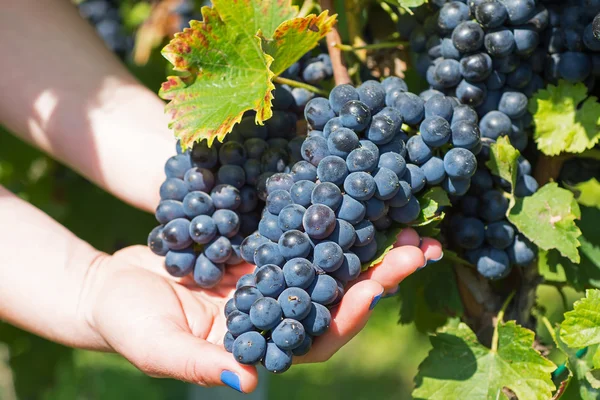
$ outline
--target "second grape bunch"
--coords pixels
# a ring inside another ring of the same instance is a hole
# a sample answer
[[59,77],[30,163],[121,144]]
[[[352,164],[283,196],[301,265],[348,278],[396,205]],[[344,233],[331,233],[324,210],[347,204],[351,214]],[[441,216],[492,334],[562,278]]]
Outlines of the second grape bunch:
[[307,354],[313,341],[328,330],[331,322],[331,309],[341,301],[348,285],[359,277],[363,266],[376,258],[378,247],[375,232],[412,223],[419,217],[421,210],[417,195],[427,187],[441,186],[451,194],[460,195],[466,192],[477,165],[475,154],[481,150],[480,136],[473,110],[449,97],[437,96],[426,102],[408,91],[404,80],[392,76],[382,82],[368,81],[356,88],[350,85],[339,85],[332,90],[329,98],[315,98],[307,103],[304,114],[310,130],[301,147],[302,160],[294,164],[289,171],[272,175],[266,182],[266,203],[257,231],[245,239],[240,246],[240,254],[244,260],[257,266],[255,272],[240,278],[234,295],[225,308],[228,331],[224,339],[225,348],[242,364],[254,365],[260,362],[271,372],[282,373],[292,365],[293,357]]

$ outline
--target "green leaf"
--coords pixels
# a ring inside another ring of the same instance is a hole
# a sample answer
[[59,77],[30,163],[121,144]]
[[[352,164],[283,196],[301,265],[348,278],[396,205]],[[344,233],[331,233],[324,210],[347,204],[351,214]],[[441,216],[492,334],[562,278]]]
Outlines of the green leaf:
[[409,8],[415,8],[427,3],[427,0],[388,0],[388,2],[397,6],[403,8],[412,14],[412,12]]
[[375,238],[377,246],[376,258],[369,262],[362,265],[362,270],[364,271],[381,263],[389,251],[393,249],[396,242],[398,236],[403,229],[400,227],[393,227],[384,232],[376,231]]
[[[497,139],[496,143],[492,144],[490,150],[490,159],[486,162],[486,166],[490,169],[491,173],[511,183],[512,188],[516,187],[518,164],[518,159],[521,153],[512,146],[508,137],[504,136]],[[514,196],[511,196],[511,205],[514,204]]]
[[580,244],[578,237],[582,234],[574,221],[580,217],[580,209],[571,192],[565,189],[559,188],[556,183],[548,183],[531,196],[517,199],[515,205],[509,212],[508,218],[524,235],[541,249],[548,250],[555,248],[564,256],[577,263],[581,260],[578,251]]
[[[215,139],[222,141],[226,134],[230,132],[234,124],[240,121],[245,111],[257,110],[255,120],[258,125],[271,116],[271,92],[275,87],[271,81],[274,76],[269,67],[273,60],[271,56],[264,54],[260,45],[260,39],[253,34],[243,34],[235,22],[221,17],[215,8],[202,7],[203,22],[191,21],[190,26],[180,33],[163,49],[162,53],[174,66],[175,70],[191,73],[186,77],[170,76],[162,86],[159,94],[163,99],[170,100],[165,109],[171,118],[170,126],[181,141],[182,147],[187,148],[199,139],[206,139],[210,146]],[[232,8],[243,2],[229,2]]]
[[171,118],[170,126],[181,142],[183,148],[189,148],[193,142],[204,139],[211,145],[215,139],[222,140],[242,118],[245,111],[256,110],[255,123],[261,124],[272,116],[271,103],[274,87],[272,80],[276,74],[282,72],[313,47],[331,28],[335,22],[335,16],[329,17],[326,11],[318,16],[312,15],[295,19],[299,9],[291,4],[291,0],[215,0],[212,7],[202,7],[203,22],[191,21],[190,27],[179,33],[161,52],[173,65],[173,70],[183,72],[182,76],[169,76],[158,94],[165,100],[170,100],[165,109]]
[[592,359],[594,367],[596,368],[600,368],[600,348],[599,346],[593,354],[593,359]]
[[529,103],[529,110],[533,115],[535,123],[534,138],[540,151],[549,156],[557,155],[562,152],[579,153],[591,148],[600,140],[600,131],[598,125],[600,121],[600,105],[594,96],[587,97],[587,87],[582,83],[574,84],[561,80],[557,86],[551,84],[545,89],[538,91]]
[[557,367],[549,360],[544,358],[532,347],[535,336],[533,332],[518,325],[512,321],[498,325],[499,343],[497,352],[492,351],[479,343],[476,336],[466,324],[461,323],[455,328],[447,328],[430,338],[433,348],[420,366],[416,381],[416,387],[412,394],[414,399],[441,399],[446,400],[461,399],[495,399],[502,395],[504,386],[513,391],[519,399],[545,400],[550,398],[555,387],[551,379],[551,373]]
[[569,188],[574,192],[576,197],[579,204],[590,207],[595,207],[600,208],[600,183],[595,177],[589,180],[578,184]]
[[440,187],[434,187],[425,192],[419,199],[419,203],[421,207],[420,213],[417,219],[410,224],[413,227],[423,226],[443,220],[444,212],[439,212],[439,208],[442,206],[450,206],[451,204],[446,192]]
[[568,385],[564,393],[564,397],[569,399],[596,400],[600,397],[600,391],[592,387],[586,378],[587,373],[591,370],[589,356],[589,351],[587,357],[583,359],[577,356],[577,352],[566,345],[562,339],[560,332],[560,328],[557,328],[554,333],[553,338],[558,349],[567,357],[566,364],[569,372],[567,378],[562,382],[561,387]]
[[296,18],[283,22],[272,35],[266,37],[262,36],[263,48],[267,54],[271,55],[274,59],[271,69],[277,75],[281,74],[291,65],[303,56],[307,52],[316,46],[321,39],[330,31],[336,21],[336,15],[329,16],[327,9],[318,16],[314,15],[310,15],[306,17]]
[[459,316],[463,314],[463,308],[451,259],[448,259],[446,250],[443,259],[438,262],[429,265],[405,278],[400,284],[399,295],[401,300],[400,317],[399,323],[403,324],[414,323],[418,330],[422,332],[433,332],[445,324],[449,316]]
[[582,235],[579,240],[581,244],[579,251],[581,259],[577,265],[565,257],[562,257],[558,251],[554,250],[546,251],[540,249],[538,260],[538,268],[541,275],[547,280],[557,282],[568,282],[575,290],[580,291],[590,288],[600,288],[600,227],[595,221],[600,221],[600,208],[581,207],[581,219],[577,221],[577,226],[581,229]]
[[565,319],[561,325],[561,336],[563,340],[569,347],[578,348],[600,343],[600,290],[596,289],[586,290],[586,297],[574,303],[574,310],[565,313]]

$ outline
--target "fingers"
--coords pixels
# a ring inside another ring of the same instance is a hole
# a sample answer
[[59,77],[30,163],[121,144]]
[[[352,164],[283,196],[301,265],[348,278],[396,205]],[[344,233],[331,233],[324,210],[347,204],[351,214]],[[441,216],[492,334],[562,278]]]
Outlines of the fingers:
[[349,341],[365,326],[371,313],[372,308],[377,304],[383,293],[383,287],[375,281],[371,280],[367,280],[356,284],[349,289],[346,293],[338,307],[333,311],[331,327],[325,334],[315,339],[313,346],[309,353],[302,357],[293,358],[295,363],[323,362],[327,360],[344,345]]
[[409,246],[413,246],[418,247],[421,239],[418,233],[414,229],[410,228],[406,228],[401,231],[397,237],[397,240],[394,247]]
[[412,246],[403,246],[391,250],[380,264],[372,268],[365,272],[359,277],[359,281],[373,280],[380,284],[387,291],[394,289],[402,280],[412,273],[427,264],[424,254],[418,247]]
[[[236,362],[232,355],[219,346],[198,338],[187,332],[181,330],[171,329],[152,338],[148,337],[148,342],[140,344],[147,347],[141,356],[132,355],[130,361],[149,376],[172,378],[203,386],[221,386],[226,385],[238,391],[246,393],[252,392],[256,388],[258,381],[256,367],[242,365]],[[147,335],[154,335],[151,331]]]
[[420,248],[428,261],[428,262],[434,262],[438,261],[443,257],[443,253],[442,246],[440,242],[434,239],[426,237],[427,238],[423,238],[421,243]]

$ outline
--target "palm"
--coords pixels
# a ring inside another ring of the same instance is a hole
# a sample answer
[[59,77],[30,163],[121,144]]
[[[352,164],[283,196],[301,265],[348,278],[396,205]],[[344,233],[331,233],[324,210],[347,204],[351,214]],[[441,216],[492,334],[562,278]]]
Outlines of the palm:
[[[119,299],[119,311],[123,320],[134,321],[151,315],[155,322],[175,323],[180,327],[186,329],[195,336],[216,344],[222,343],[226,330],[223,310],[226,302],[233,294],[236,283],[241,276],[254,271],[254,266],[247,263],[226,267],[224,279],[215,289],[199,289],[191,276],[176,279],[166,273],[163,266],[164,259],[151,253],[146,247],[134,246],[119,251],[109,260],[114,267],[110,279],[110,291],[123,290],[127,292],[128,296],[111,295]],[[111,310],[111,318],[115,318],[114,310]],[[124,299],[128,299],[129,303],[124,303]]]

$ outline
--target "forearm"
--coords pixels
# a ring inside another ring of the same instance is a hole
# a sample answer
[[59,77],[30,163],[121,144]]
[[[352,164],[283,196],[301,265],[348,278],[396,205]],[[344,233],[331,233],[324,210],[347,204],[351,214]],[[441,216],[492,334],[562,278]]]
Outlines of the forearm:
[[78,238],[44,213],[17,197],[0,186],[0,219],[4,228],[0,232],[0,318],[31,332],[69,346],[94,349],[108,349],[107,345],[91,326],[88,308],[95,289],[90,283],[94,280],[104,255]]
[[0,15],[0,69],[4,72],[0,77],[0,123],[33,144],[74,168],[91,180],[117,196],[140,208],[152,210],[158,202],[158,187],[163,177],[164,160],[174,153],[174,139],[167,126],[163,102],[153,93],[137,82],[113,55],[104,46],[87,23],[79,17],[75,8],[66,0],[19,0],[3,6]]

